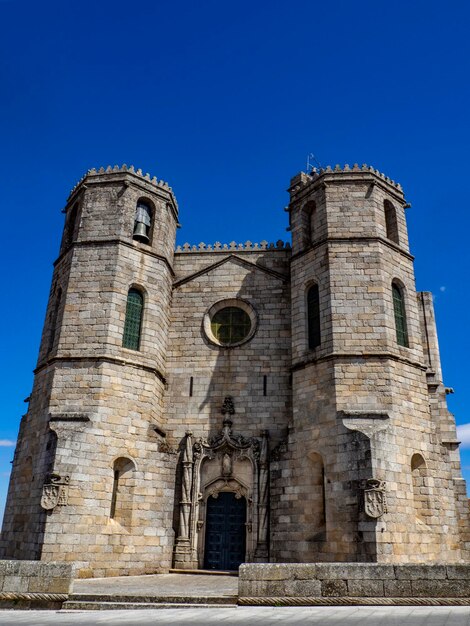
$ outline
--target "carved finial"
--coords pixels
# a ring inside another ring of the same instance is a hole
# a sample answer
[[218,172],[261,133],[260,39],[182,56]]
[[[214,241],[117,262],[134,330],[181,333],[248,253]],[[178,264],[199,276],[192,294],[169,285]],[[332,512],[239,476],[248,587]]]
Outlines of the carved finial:
[[234,415],[235,411],[233,399],[231,396],[226,396],[223,403],[221,411],[222,415]]

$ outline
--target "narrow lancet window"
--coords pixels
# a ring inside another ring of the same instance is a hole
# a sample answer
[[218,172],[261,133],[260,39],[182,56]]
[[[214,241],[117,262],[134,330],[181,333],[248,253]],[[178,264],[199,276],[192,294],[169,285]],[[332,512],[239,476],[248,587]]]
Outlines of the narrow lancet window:
[[134,350],[139,350],[140,346],[143,308],[143,296],[136,288],[131,288],[128,293],[123,338],[123,347]]
[[120,458],[115,461],[113,468],[113,487],[111,496],[110,517],[123,526],[131,527],[132,522],[133,495],[134,487],[134,474],[135,468],[134,464],[130,459],[124,458]]
[[319,291],[318,285],[314,284],[308,289],[307,298],[308,345],[310,350],[319,346],[321,343],[320,314]]
[[397,283],[392,283],[392,289],[394,313],[396,332],[396,336],[398,345],[406,347],[409,347],[405,307],[404,296],[402,288]]
[[386,237],[392,241],[398,244],[399,242],[398,225],[397,220],[396,209],[390,201],[386,200],[384,202],[384,209],[386,228]]
[[55,299],[54,306],[51,318],[49,339],[48,352],[49,352],[53,349],[55,341],[57,328],[58,316],[61,303],[62,295],[62,288],[58,288]]

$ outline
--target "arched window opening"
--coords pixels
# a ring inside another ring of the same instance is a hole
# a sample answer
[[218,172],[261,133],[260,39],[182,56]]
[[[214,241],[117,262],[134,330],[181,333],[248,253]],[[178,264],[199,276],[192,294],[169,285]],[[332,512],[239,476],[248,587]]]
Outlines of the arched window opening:
[[50,327],[49,340],[48,352],[50,352],[54,346],[56,336],[58,316],[59,311],[61,303],[62,295],[62,290],[63,289],[59,288],[56,293],[55,300],[51,317]]
[[399,242],[399,238],[397,218],[396,209],[390,201],[386,200],[384,202],[384,209],[386,228],[386,237],[392,241],[398,244]]
[[134,224],[133,239],[146,244],[150,243],[151,230],[152,226],[152,209],[149,204],[143,201],[137,202]]
[[46,474],[51,474],[54,470],[55,460],[57,448],[58,438],[56,432],[50,431],[47,436],[45,453],[44,460],[45,465],[44,466]]
[[79,206],[77,202],[67,214],[64,238],[64,247],[68,247],[75,239],[76,232],[75,234]]
[[301,222],[302,234],[302,239],[303,249],[307,248],[311,245],[316,233],[316,205],[314,201],[308,201],[302,209],[302,218]]
[[319,346],[321,343],[320,314],[319,292],[319,288],[317,284],[313,284],[308,290],[307,295],[307,312],[308,334],[308,343],[309,349],[313,349]]
[[311,243],[318,238],[317,217],[317,211],[315,202],[311,201],[312,202],[307,203],[308,210],[309,228],[309,243]]
[[411,467],[413,490],[413,497],[416,517],[423,522],[427,522],[427,519],[432,513],[430,509],[429,495],[428,474],[425,460],[420,453],[412,455],[411,463]]
[[407,330],[406,314],[403,289],[395,282],[392,285],[392,291],[394,312],[396,331],[396,336],[398,345],[406,347],[409,347],[408,333]]
[[135,465],[129,458],[121,457],[114,462],[113,469],[113,486],[111,499],[110,518],[114,520],[123,526],[130,527],[132,523],[133,496],[135,476]]
[[143,306],[143,296],[139,290],[132,288],[128,292],[123,339],[123,347],[134,350],[139,350],[140,346],[142,320]]

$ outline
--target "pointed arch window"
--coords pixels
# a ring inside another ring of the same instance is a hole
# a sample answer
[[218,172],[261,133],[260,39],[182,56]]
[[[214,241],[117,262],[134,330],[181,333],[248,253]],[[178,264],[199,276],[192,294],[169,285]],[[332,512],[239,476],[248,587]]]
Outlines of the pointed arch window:
[[409,347],[409,344],[407,328],[405,304],[403,290],[395,281],[392,285],[392,290],[394,313],[396,332],[396,336],[398,345],[406,347]]
[[392,203],[388,200],[384,200],[384,209],[386,228],[386,237],[392,241],[398,244],[399,240],[398,227],[396,210]]
[[128,293],[122,346],[126,348],[134,350],[139,350],[140,346],[142,321],[143,307],[144,300],[141,292],[135,288],[131,288]]
[[321,344],[320,311],[319,292],[319,288],[317,284],[313,284],[308,290],[307,295],[307,314],[308,336],[308,343],[309,349],[313,349],[317,347]]

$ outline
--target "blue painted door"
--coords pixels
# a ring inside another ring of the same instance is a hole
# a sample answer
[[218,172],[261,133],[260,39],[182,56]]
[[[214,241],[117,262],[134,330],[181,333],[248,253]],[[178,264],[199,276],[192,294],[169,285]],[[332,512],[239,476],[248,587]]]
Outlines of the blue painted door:
[[246,498],[236,498],[233,493],[221,492],[217,498],[210,496],[207,501],[205,552],[204,568],[211,570],[237,570],[240,564],[245,561],[246,537]]

